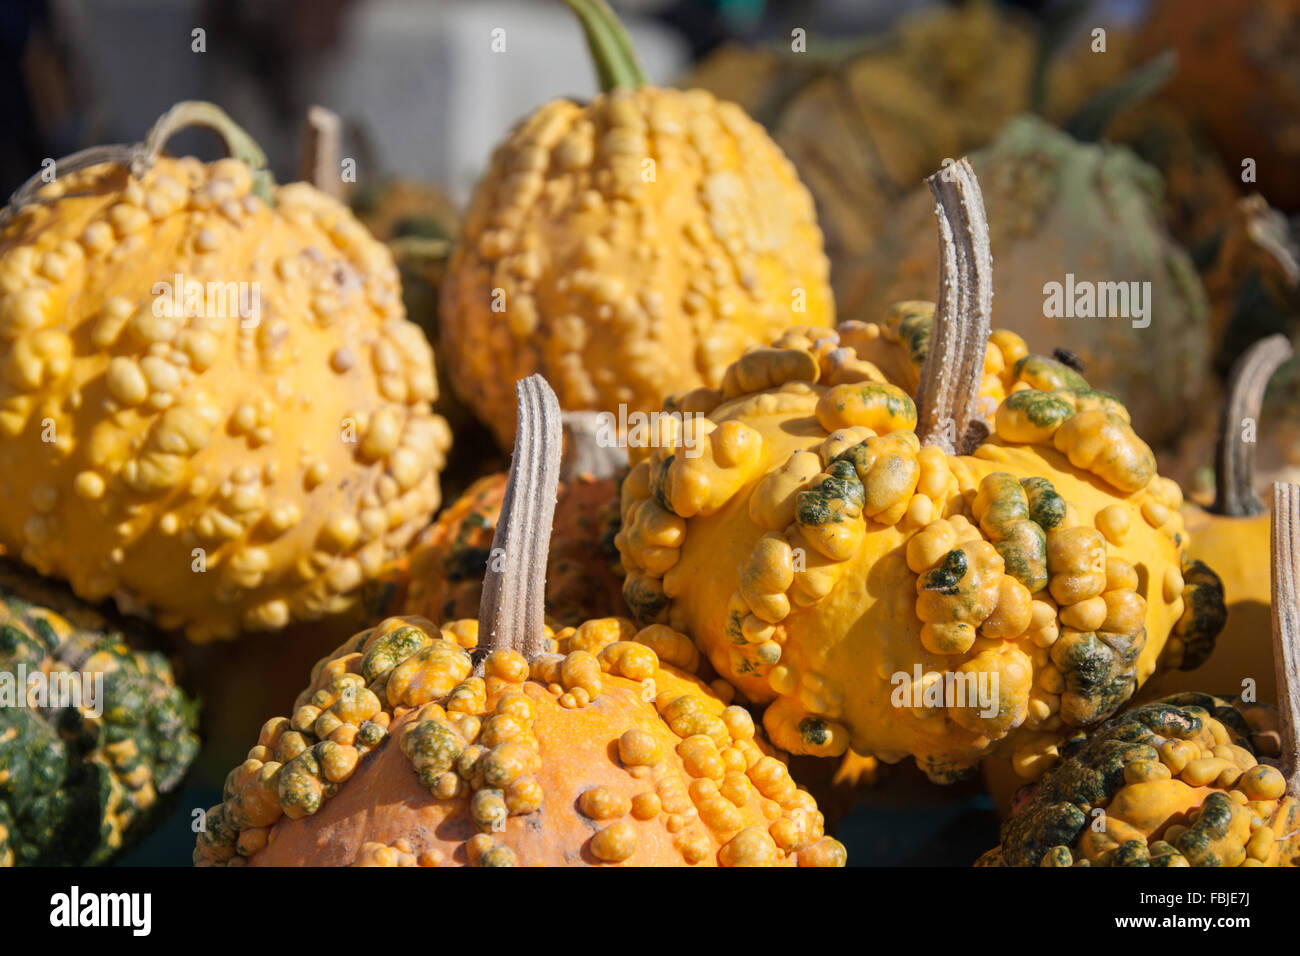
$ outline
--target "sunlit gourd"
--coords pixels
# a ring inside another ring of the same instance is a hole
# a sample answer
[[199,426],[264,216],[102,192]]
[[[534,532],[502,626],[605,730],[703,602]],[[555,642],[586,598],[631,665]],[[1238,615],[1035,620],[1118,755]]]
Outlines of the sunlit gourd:
[[247,760],[228,775],[221,804],[209,810],[194,854],[198,863],[266,865],[843,865],[844,847],[824,834],[816,806],[764,743],[747,710],[727,703],[690,673],[699,658],[688,637],[659,625],[638,629],[625,619],[604,618],[553,633],[543,622],[545,564],[560,458],[559,407],[543,379],[535,375],[519,384],[519,417],[505,507],[493,541],[505,560],[500,570],[489,564],[479,618],[436,625],[420,617],[390,618],[359,634],[317,665],[291,716],[268,720]]
[[[439,505],[438,476],[450,438],[444,421],[429,409],[437,390],[430,349],[419,329],[405,319],[393,259],[340,204],[304,183],[275,186],[260,150],[226,115],[207,103],[181,103],[166,114],[139,147],[100,147],[56,163],[53,183],[34,177],[5,209],[0,237],[0,545],[42,573],[68,580],[79,596],[96,601],[112,596],[201,642],[343,611],[364,582],[397,556]],[[218,130],[233,156],[211,163],[161,156],[164,141],[179,128],[198,125]]]
[[[616,539],[627,574],[623,595],[640,623],[659,622],[692,636],[720,674],[752,701],[768,704],[763,721],[774,743],[794,753],[840,755],[848,748],[892,762],[911,754],[935,780],[953,780],[988,753],[1005,753],[1026,777],[1042,773],[1063,737],[1112,713],[1150,676],[1171,633],[1183,640],[1188,661],[1206,652],[1222,622],[1222,590],[1209,568],[1185,561],[1180,489],[1156,474],[1153,454],[1131,427],[1126,409],[1063,363],[1031,355],[1016,360],[1010,391],[987,419],[977,398],[993,349],[986,346],[992,295],[988,235],[977,183],[964,160],[930,179],[939,203],[944,268],[917,401],[863,357],[855,329],[835,337],[795,331],[771,348],[752,349],[727,371],[721,391],[691,392],[668,405],[683,418],[666,420],[653,441],[629,450],[634,465],[623,485],[623,527]],[[988,689],[982,705],[973,700],[978,685]]]
[[513,382],[521,376],[540,371],[553,384],[565,409],[649,411],[669,392],[718,383],[724,370],[752,340],[772,337],[794,321],[827,326],[834,320],[828,270],[811,198],[786,157],[740,108],[701,92],[646,86],[622,28],[602,0],[568,0],[587,30],[603,91],[585,106],[566,98],[549,101],[520,122],[497,149],[471,200],[442,287],[439,328],[453,387],[507,446],[514,427]]
[[1036,784],[1001,828],[1001,845],[980,860],[983,865],[1028,866],[1300,866],[1300,760],[1296,732],[1300,715],[1300,543],[1300,486],[1278,485],[1275,490],[1273,519],[1273,634],[1281,698],[1279,709],[1190,692],[1133,707],[1063,747],[1060,760]]

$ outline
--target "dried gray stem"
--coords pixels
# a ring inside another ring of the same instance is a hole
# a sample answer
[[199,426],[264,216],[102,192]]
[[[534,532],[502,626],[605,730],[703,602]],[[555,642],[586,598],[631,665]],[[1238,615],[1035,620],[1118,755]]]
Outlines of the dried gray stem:
[[1211,510],[1217,514],[1237,517],[1261,514],[1265,510],[1254,489],[1255,441],[1243,441],[1242,430],[1243,421],[1249,418],[1258,423],[1268,382],[1277,368],[1292,356],[1292,347],[1285,336],[1277,334],[1258,341],[1237,360],[1230,375],[1227,388],[1228,394],[1220,413],[1216,451],[1216,498]]
[[310,182],[314,187],[335,199],[342,199],[341,158],[342,124],[337,114],[320,105],[313,105],[307,110],[301,134],[298,177],[302,181]]
[[940,288],[926,356],[921,371],[917,397],[917,434],[923,445],[935,445],[949,454],[967,454],[983,440],[987,429],[975,413],[990,328],[993,287],[988,225],[979,185],[969,161],[965,157],[926,179],[935,200],[940,242]]
[[1280,766],[1287,779],[1287,794],[1300,800],[1300,485],[1274,483],[1274,496],[1272,522],[1272,613],[1274,664],[1278,680],[1281,739]]
[[514,648],[530,660],[547,651],[544,629],[546,572],[562,454],[561,414],[555,394],[542,376],[535,374],[517,383],[517,429],[506,490],[491,548],[479,610],[479,641],[474,655],[476,673],[482,673],[482,661],[494,650]]

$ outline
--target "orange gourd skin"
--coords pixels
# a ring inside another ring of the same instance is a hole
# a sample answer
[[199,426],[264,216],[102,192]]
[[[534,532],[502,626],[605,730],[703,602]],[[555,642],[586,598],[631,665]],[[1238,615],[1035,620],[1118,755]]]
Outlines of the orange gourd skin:
[[[419,536],[404,559],[377,582],[371,603],[378,617],[405,614],[446,621],[477,616],[483,578],[506,489],[507,475],[499,472],[479,479]],[[627,613],[621,597],[622,574],[613,540],[618,518],[618,478],[598,479],[584,473],[561,485],[553,523],[546,586],[546,612],[561,625],[575,625],[589,619]]]
[[59,176],[0,228],[0,485],[7,505],[0,512],[0,545],[43,574],[67,579],[80,598],[97,601],[113,595],[150,609],[163,628],[181,628],[198,643],[341,613],[354,603],[361,585],[401,552],[441,502],[438,477],[450,439],[445,421],[430,410],[438,392],[431,351],[419,329],[406,320],[392,258],[339,203],[303,182],[280,186],[263,201],[245,162],[161,158],[137,180],[121,166],[102,164]]
[[[1060,738],[1113,712],[1150,676],[1171,633],[1201,649],[1221,624],[1221,592],[1211,571],[1184,562],[1179,488],[1155,474],[1154,457],[1129,426],[1126,409],[1058,362],[1024,354],[1020,338],[994,332],[984,363],[993,435],[971,455],[949,456],[937,447],[919,447],[914,404],[870,356],[886,338],[875,325],[844,323],[837,334],[793,329],[771,348],[752,349],[727,372],[721,392],[695,392],[669,402],[670,409],[698,414],[656,447],[632,448],[633,467],[623,486],[623,527],[616,539],[628,573],[623,594],[640,621],[659,621],[693,636],[718,672],[755,703],[768,703],[763,722],[775,744],[794,753],[838,756],[848,749],[893,762],[911,754],[934,780],[952,781],[992,752],[1009,756],[1021,775],[1032,778],[1049,766]],[[981,674],[998,680],[993,702],[976,707],[953,692],[932,695],[936,677],[969,682]]]
[[1189,692],[1142,705],[1114,717],[1063,747],[1060,761],[1023,795],[1002,827],[1002,844],[976,861],[981,866],[1125,866],[1293,867],[1300,864],[1300,802],[1285,793],[1286,776],[1266,760],[1279,755],[1275,711]]
[[828,267],[810,196],[792,166],[759,125],[734,106],[705,92],[643,87],[600,94],[584,107],[566,99],[549,102],[519,123],[497,150],[472,199],[441,289],[440,332],[454,389],[507,447],[514,432],[513,381],[536,371],[548,378],[564,409],[651,411],[667,393],[716,383],[747,343],[776,335],[796,318],[805,324],[829,326],[834,319]]
[[471,677],[469,652],[477,642],[476,621],[458,621],[439,630],[425,619],[391,618],[360,634],[318,665],[291,718],[268,720],[248,758],[227,777],[223,804],[210,810],[195,852],[196,863],[235,865],[771,865],[844,865],[843,847],[824,835],[816,804],[758,738],[747,711],[727,705],[688,671],[699,659],[688,639],[661,626],[637,630],[626,620],[607,618],[560,631],[553,639],[559,653],[542,655],[531,665],[516,651],[495,651],[485,660],[484,677]]

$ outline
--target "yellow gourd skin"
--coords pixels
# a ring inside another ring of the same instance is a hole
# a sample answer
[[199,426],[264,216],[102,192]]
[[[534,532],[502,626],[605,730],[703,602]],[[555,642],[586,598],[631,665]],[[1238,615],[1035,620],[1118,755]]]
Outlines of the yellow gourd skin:
[[534,866],[843,866],[844,847],[822,833],[822,814],[761,739],[747,710],[729,705],[689,672],[699,656],[687,637],[656,625],[638,631],[627,619],[603,618],[547,635],[553,650],[530,662],[513,649],[489,653],[481,676],[471,676],[470,650],[478,645],[478,622],[463,619],[438,628],[423,618],[398,616],[362,632],[318,664],[291,717],[268,720],[247,760],[227,777],[223,804],[210,810],[194,856],[199,865]]
[[1286,776],[1265,759],[1278,756],[1275,712],[1194,692],[1142,705],[1110,719],[1086,737],[1081,735],[1064,749],[1060,762],[1043,776],[1002,827],[1002,844],[976,861],[983,866],[1021,866],[1292,867],[1300,863],[1300,802],[1286,794]]
[[[42,573],[67,579],[79,596],[95,601],[114,594],[153,611],[158,623],[200,642],[321,617],[347,607],[359,585],[395,557],[439,505],[438,475],[450,438],[445,424],[429,407],[437,392],[430,347],[404,315],[393,260],[344,207],[302,182],[277,188],[270,207],[253,193],[249,167],[235,159],[204,164],[190,158],[158,160],[138,181],[117,165],[104,164],[61,176],[0,231],[0,497],[0,544]],[[238,282],[259,310],[239,311]]]
[[1183,506],[1184,522],[1189,534],[1188,554],[1191,558],[1213,564],[1222,581],[1227,612],[1226,622],[1210,657],[1195,670],[1163,669],[1143,691],[1146,697],[1196,690],[1225,694],[1243,693],[1245,680],[1253,681],[1257,701],[1276,702],[1277,686],[1274,669],[1270,617],[1270,514],[1237,517],[1218,515],[1193,505]]
[[828,327],[834,319],[828,265],[810,196],[786,157],[741,109],[703,92],[643,87],[614,89],[582,107],[568,100],[548,102],[518,125],[496,152],[471,202],[442,290],[440,322],[453,387],[507,446],[514,433],[513,381],[536,370],[547,377],[565,409],[657,410],[663,395],[718,382],[727,366],[750,342],[768,340],[795,321]]
[[[634,466],[623,486],[623,528],[617,540],[628,575],[623,593],[635,615],[691,634],[719,672],[754,702],[769,703],[763,721],[774,743],[794,753],[840,755],[847,749],[893,762],[911,754],[934,780],[954,780],[991,752],[1008,754],[1024,776],[1043,772],[1064,734],[1109,715],[1150,675],[1172,630],[1201,646],[1217,627],[1213,574],[1201,568],[1191,584],[1183,578],[1181,491],[1156,473],[1152,453],[1131,430],[1124,408],[1051,359],[1023,355],[1023,341],[994,333],[984,368],[1006,396],[991,417],[995,434],[971,455],[951,457],[935,447],[920,448],[912,400],[845,341],[875,338],[848,322],[846,336],[793,330],[771,349],[757,349],[725,375],[723,395],[689,394],[669,406],[701,415],[659,434],[660,447],[631,449]],[[963,698],[980,678],[992,699],[979,704]]]

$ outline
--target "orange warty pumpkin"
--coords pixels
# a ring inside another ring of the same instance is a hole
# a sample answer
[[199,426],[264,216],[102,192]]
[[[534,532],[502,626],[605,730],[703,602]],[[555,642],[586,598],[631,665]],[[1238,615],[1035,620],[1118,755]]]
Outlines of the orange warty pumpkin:
[[689,672],[699,660],[689,638],[657,624],[638,631],[627,621],[608,617],[554,633],[543,624],[545,560],[558,481],[560,427],[558,403],[542,378],[521,381],[515,452],[494,548],[501,548],[502,568],[489,564],[479,618],[436,627],[424,618],[391,618],[358,635],[317,666],[291,717],[268,720],[247,760],[227,777],[222,804],[209,810],[194,856],[199,864],[304,865],[843,865],[844,849],[823,833],[822,814],[760,737],[748,710],[728,704]]

